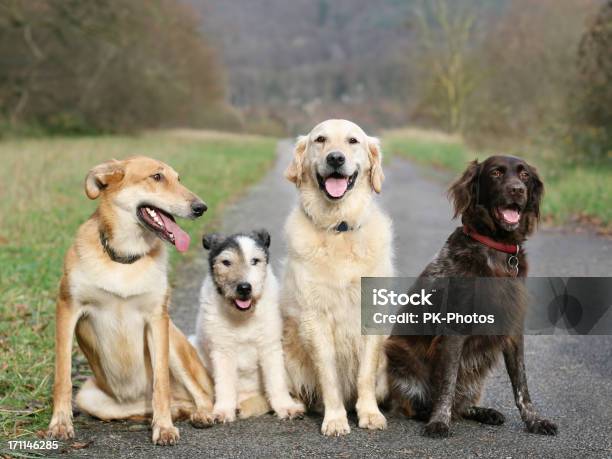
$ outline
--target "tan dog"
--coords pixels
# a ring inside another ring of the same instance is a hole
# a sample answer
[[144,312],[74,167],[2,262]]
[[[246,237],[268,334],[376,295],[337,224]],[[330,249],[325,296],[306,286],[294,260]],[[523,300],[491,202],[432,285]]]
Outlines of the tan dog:
[[163,239],[183,252],[189,247],[189,237],[174,221],[173,215],[186,218],[197,218],[207,209],[199,198],[179,183],[178,174],[166,164],[146,157],[135,157],[122,161],[110,161],[97,166],[88,173],[85,183],[85,192],[90,199],[100,198],[99,208],[79,229],[74,243],[66,254],[56,311],[56,354],[53,414],[48,433],[50,437],[66,439],[74,436],[72,417],[71,349],[75,329],[78,342],[95,376],[87,380],[76,396],[76,402],[81,410],[104,420],[152,415],[153,442],[162,445],[174,444],[180,436],[172,421],[172,414],[187,412],[196,427],[212,423],[212,384],[194,349],[169,319],[168,312],[170,293],[167,277],[167,254]]
[[286,172],[287,178],[296,184],[300,195],[300,204],[289,216],[285,229],[288,242],[288,259],[281,297],[285,321],[284,339],[288,374],[292,382],[294,392],[312,406],[321,401],[324,406],[323,435],[343,435],[350,432],[345,405],[355,403],[360,428],[384,429],[387,423],[376,403],[387,396],[385,361],[382,351],[383,336],[362,336],[360,324],[360,280],[362,276],[393,276],[391,221],[373,200],[373,191],[380,192],[383,179],[380,147],[377,139],[366,135],[360,127],[346,120],[328,120],[316,126],[309,135],[298,138],[292,162]]

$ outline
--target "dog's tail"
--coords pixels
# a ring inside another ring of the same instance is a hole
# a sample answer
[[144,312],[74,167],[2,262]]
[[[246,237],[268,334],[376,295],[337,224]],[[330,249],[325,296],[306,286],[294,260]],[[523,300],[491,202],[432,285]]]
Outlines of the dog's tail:
[[428,368],[422,360],[418,358],[412,346],[408,341],[401,337],[390,337],[385,344],[385,351],[388,361],[388,372],[391,391],[395,396],[405,400],[414,402],[419,405],[426,404],[429,400]]

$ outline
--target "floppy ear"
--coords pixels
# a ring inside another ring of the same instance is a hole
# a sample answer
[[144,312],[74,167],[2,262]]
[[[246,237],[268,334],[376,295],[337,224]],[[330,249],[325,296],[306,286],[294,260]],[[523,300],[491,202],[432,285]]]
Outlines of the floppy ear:
[[384,176],[382,168],[382,153],[379,139],[375,137],[367,137],[368,144],[370,165],[370,180],[372,188],[376,193],[380,193],[382,188],[382,183],[384,180]]
[[299,136],[296,141],[293,154],[293,157],[291,162],[285,171],[285,177],[290,181],[296,184],[297,187],[300,187],[303,174],[303,164],[305,157],[306,148],[308,143],[308,136]]
[[448,194],[449,197],[452,201],[454,208],[453,219],[462,214],[471,206],[475,205],[477,200],[476,193],[476,186],[480,170],[480,165],[476,159],[475,161],[470,162],[467,168],[461,176],[449,187]]
[[269,233],[266,229],[260,229],[252,232],[253,236],[253,237],[262,244],[265,248],[269,248],[271,243],[271,237]]
[[536,168],[530,165],[528,165],[530,172],[529,197],[528,204],[528,208],[532,210],[536,218],[539,219],[540,215],[540,206],[542,198],[544,194],[544,186],[542,181],[540,178]]
[[223,238],[223,236],[218,233],[212,233],[203,236],[202,242],[204,249],[209,250],[213,249],[214,248],[222,242]]
[[97,166],[90,170],[85,180],[85,192],[89,199],[96,199],[104,189],[108,187],[112,183],[116,183],[121,181],[126,173],[121,162],[113,159]]

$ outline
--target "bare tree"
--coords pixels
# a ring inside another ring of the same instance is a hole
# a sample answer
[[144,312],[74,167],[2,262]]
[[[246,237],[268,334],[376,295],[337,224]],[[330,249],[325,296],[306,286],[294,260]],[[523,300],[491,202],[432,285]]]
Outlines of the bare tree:
[[588,153],[595,159],[605,158],[612,149],[612,0],[603,4],[585,32],[581,40],[578,53],[579,74],[579,85],[576,91],[578,102],[575,112],[574,138],[580,145],[583,154]]
[[475,89],[476,76],[470,67],[469,58],[470,48],[473,44],[475,23],[477,18],[475,9],[464,3],[451,2],[447,0],[434,0],[422,3],[415,15],[421,52],[420,64],[424,70],[423,78],[426,83],[423,103],[430,105],[434,108],[436,116],[441,118],[447,130],[454,132],[463,130],[466,122],[466,101]]

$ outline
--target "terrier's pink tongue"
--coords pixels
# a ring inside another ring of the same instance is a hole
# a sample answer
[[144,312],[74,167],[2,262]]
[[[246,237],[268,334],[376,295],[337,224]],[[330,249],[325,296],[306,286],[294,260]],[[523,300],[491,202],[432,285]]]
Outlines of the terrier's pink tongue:
[[250,307],[251,303],[251,299],[245,300],[235,299],[235,302],[237,306],[241,309],[247,309]]
[[328,193],[333,197],[340,197],[346,192],[348,185],[348,178],[338,178],[330,177],[325,180],[325,188]]
[[185,252],[189,248],[190,240],[190,236],[184,231],[170,218],[163,214],[164,213],[159,212],[158,214],[161,218],[167,231],[172,233],[174,236],[174,244],[179,252]]
[[511,209],[503,209],[502,213],[504,220],[510,223],[514,224],[519,222],[520,218],[520,214],[518,211]]

